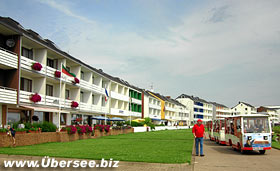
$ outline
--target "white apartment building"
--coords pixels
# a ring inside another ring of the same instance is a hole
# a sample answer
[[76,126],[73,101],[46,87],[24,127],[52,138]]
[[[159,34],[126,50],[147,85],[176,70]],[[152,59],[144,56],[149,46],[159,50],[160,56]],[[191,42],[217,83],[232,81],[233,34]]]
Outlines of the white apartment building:
[[169,97],[167,97],[160,95],[160,94],[148,91],[144,91],[144,115],[145,117],[149,117],[157,124],[164,123],[162,124],[169,125],[189,125],[190,123],[189,114],[189,110],[183,105],[177,101]]
[[212,120],[213,116],[213,104],[205,100],[198,97],[191,96],[184,94],[183,94],[179,96],[175,99],[177,100],[182,104],[187,107],[190,111],[190,121],[191,123],[195,123],[198,119],[201,119],[206,122]]
[[[52,42],[48,39],[44,39],[37,33],[31,30],[24,29],[19,23],[9,18],[0,17],[0,71],[1,75],[0,90],[1,92],[0,97],[1,123],[4,125],[20,121],[25,122],[32,121],[34,116],[38,117],[39,121],[47,121],[52,122],[58,126],[69,125],[77,122],[91,124],[97,116],[120,117],[125,119],[132,118],[138,118],[142,116],[142,93],[126,82],[115,77],[110,76],[102,71],[92,67],[61,50]],[[34,96],[41,98],[37,102],[31,101]],[[61,71],[63,65],[69,73],[66,74]],[[105,89],[107,90],[109,97],[105,94]],[[75,84],[75,78],[79,82]]]
[[254,106],[244,102],[239,102],[237,105],[232,108],[232,113],[233,115],[248,114],[255,114],[257,113],[257,109]]
[[209,102],[213,104],[213,118],[215,119],[228,117],[232,115],[232,113],[231,108],[228,107],[222,104],[221,104],[214,102]]
[[279,116],[280,110],[280,106],[261,106],[257,108],[257,112],[260,113],[266,114],[269,115],[270,119],[273,125],[274,124],[278,124],[279,122]]

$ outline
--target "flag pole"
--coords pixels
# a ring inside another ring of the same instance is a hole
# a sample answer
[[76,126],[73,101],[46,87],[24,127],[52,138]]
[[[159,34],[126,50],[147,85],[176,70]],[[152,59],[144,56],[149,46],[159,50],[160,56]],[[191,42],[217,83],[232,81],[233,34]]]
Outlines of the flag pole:
[[61,91],[62,87],[62,62],[61,60],[60,69],[61,75],[60,80],[60,84],[59,99],[59,117],[58,115],[59,119],[58,120],[59,124],[58,122],[59,128],[60,130],[60,124],[61,120],[60,122],[61,118],[61,96],[62,92],[61,94],[62,89]]
[[130,107],[130,113],[129,111],[130,115],[130,126],[131,124],[131,114],[132,108],[131,110],[132,105],[131,107],[132,103],[132,98],[130,96],[130,102],[129,100],[130,105],[129,103]]
[[[105,109],[105,123],[104,123],[106,126],[107,122],[107,111]],[[106,83],[104,88],[105,90],[105,99],[107,95],[106,94],[106,88],[107,86]],[[108,98],[106,101],[106,103],[105,107],[106,107],[108,103],[109,97]]]

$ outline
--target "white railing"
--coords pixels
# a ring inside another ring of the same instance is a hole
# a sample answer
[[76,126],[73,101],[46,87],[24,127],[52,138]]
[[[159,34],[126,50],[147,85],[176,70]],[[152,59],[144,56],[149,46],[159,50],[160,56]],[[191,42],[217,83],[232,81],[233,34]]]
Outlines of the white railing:
[[111,96],[112,98],[124,101],[129,102],[129,97],[115,92],[111,91]]
[[0,103],[16,104],[17,102],[17,91],[13,89],[5,87],[1,87],[0,85]]
[[161,110],[161,106],[160,106],[153,104],[151,104],[150,102],[149,107],[152,108],[156,109]]
[[[62,98],[60,101],[60,98],[51,96],[45,96],[45,105],[53,106],[58,107],[60,106],[58,105],[61,105],[61,107],[65,107],[64,106]],[[61,104],[59,104],[59,100],[60,102]]]
[[105,89],[94,84],[92,84],[84,80],[80,80],[80,87],[84,88],[88,90],[93,91],[100,94],[105,94]]
[[132,103],[138,104],[141,105],[142,103],[142,101],[138,99],[132,98]]
[[165,109],[169,111],[176,112],[176,109],[174,108],[169,107],[165,107]]
[[46,67],[46,75],[53,78],[54,76],[55,78],[55,71],[57,71],[57,70],[51,67],[47,66]]
[[18,66],[18,57],[16,53],[12,52],[0,47],[0,64],[14,68],[16,68],[17,70]]
[[107,113],[108,115],[109,111],[109,108],[107,107],[101,107],[102,114],[103,113]]
[[46,72],[46,66],[42,64],[40,65],[42,65],[42,69],[39,71],[34,70],[32,69],[32,65],[35,63],[36,63],[38,62],[27,58],[23,56],[21,56],[21,67],[28,70],[31,70],[38,73],[43,74],[47,73]]
[[[27,103],[35,103],[30,100],[30,99],[33,94],[35,94],[34,92],[20,91],[20,102]],[[45,103],[45,96],[40,94],[39,94],[41,97],[41,101],[36,103],[37,104],[39,104],[44,105]]]

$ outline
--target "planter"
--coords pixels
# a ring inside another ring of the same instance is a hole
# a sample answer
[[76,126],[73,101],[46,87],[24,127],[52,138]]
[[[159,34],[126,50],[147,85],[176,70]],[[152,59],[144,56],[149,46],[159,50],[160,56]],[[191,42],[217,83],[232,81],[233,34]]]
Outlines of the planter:
[[0,135],[7,135],[7,133],[5,132],[0,132]]
[[39,133],[39,131],[33,131],[29,130],[29,133]]
[[26,131],[17,131],[16,134],[26,134]]

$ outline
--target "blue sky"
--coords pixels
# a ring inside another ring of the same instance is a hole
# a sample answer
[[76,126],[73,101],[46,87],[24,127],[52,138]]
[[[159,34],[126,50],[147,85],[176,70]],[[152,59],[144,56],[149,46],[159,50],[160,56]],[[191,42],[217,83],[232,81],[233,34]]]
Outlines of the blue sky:
[[165,95],[170,95],[175,98],[182,93],[198,96],[207,100],[225,104],[232,108],[238,101],[244,101],[256,105],[280,105],[280,68],[280,21],[280,1],[275,0],[265,1],[244,1],[240,0],[230,1],[214,1],[152,0],[82,0],[70,1],[62,0],[58,1],[52,0],[48,1],[38,0],[1,0],[0,5],[0,15],[10,17],[21,23],[25,28],[29,28],[37,32],[43,37],[54,41],[61,49],[86,62],[97,68],[102,68],[105,72],[124,79],[140,87],[148,89],[153,84],[155,90]]

